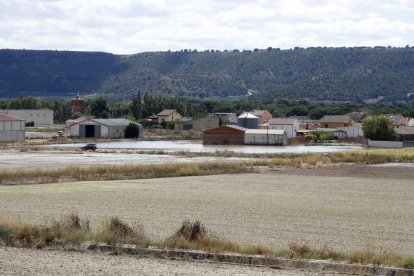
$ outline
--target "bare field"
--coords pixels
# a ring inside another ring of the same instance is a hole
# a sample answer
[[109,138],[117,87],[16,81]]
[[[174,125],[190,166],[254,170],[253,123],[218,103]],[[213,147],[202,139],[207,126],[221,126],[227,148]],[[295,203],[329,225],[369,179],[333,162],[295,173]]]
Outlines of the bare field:
[[163,239],[176,231],[184,219],[200,220],[218,236],[246,244],[260,243],[278,249],[284,249],[292,241],[304,241],[314,248],[319,248],[326,245],[343,252],[347,252],[365,249],[369,246],[387,248],[398,254],[414,255],[414,183],[412,179],[398,179],[393,177],[371,178],[310,175],[309,174],[263,174],[227,175],[120,181],[88,182],[17,186],[4,186],[0,188],[0,216],[7,218],[18,218],[22,221],[36,224],[49,222],[51,218],[57,218],[70,212],[77,212],[81,217],[91,219],[93,228],[99,226],[102,221],[113,216],[132,223],[137,222],[143,225],[150,237],[156,240]]

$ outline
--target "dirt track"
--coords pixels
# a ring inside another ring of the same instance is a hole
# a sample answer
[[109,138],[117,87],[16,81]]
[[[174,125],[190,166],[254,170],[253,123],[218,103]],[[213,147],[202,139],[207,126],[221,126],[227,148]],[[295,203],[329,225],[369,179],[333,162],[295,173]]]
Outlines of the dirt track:
[[176,260],[170,260],[146,258],[140,258],[128,256],[110,256],[106,254],[39,250],[16,248],[10,248],[0,247],[0,274],[5,275],[115,275],[277,275],[281,276],[304,275],[321,275],[313,273],[287,270],[276,270],[268,268],[203,262],[192,262]]

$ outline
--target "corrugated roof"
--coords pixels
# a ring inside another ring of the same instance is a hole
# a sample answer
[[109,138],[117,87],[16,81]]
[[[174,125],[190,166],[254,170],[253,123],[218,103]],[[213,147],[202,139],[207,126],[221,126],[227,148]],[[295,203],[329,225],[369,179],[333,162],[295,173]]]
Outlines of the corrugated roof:
[[245,131],[248,129],[237,125],[226,125],[226,127],[229,127],[243,131]]
[[332,122],[342,123],[346,123],[350,121],[351,121],[351,117],[347,115],[325,115],[320,121],[321,123]]
[[292,118],[273,118],[270,120],[270,124],[277,125],[293,125],[294,122],[299,120]]
[[167,116],[171,114],[177,110],[174,109],[166,109],[157,114],[157,116]]
[[25,120],[11,116],[8,115],[4,113],[0,113],[0,121],[25,121]]
[[127,126],[131,123],[133,123],[133,122],[126,119],[120,118],[118,119],[91,119],[91,120],[101,124],[104,125],[111,127],[122,126]]
[[286,130],[278,129],[248,129],[244,132],[247,134],[261,134],[266,135],[264,134],[275,135],[285,135],[283,134],[287,131]]

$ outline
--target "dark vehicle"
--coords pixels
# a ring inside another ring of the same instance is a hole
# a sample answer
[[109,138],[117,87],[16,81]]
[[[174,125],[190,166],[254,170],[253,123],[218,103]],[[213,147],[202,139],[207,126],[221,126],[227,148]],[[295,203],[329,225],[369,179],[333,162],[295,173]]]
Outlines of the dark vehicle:
[[89,150],[94,151],[97,149],[97,145],[92,143],[88,144],[84,145],[86,146],[81,147],[82,150],[87,151]]

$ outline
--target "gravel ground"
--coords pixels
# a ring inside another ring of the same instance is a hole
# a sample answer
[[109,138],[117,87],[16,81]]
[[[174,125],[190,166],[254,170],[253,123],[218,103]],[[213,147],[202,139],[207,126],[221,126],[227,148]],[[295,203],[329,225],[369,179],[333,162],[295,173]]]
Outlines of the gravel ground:
[[172,260],[145,258],[140,258],[129,256],[112,256],[100,253],[86,253],[28,249],[0,247],[0,274],[3,275],[277,275],[282,276],[305,275],[321,275],[319,274],[301,271],[283,270],[275,270],[271,268],[201,262],[191,262],[179,260]]
[[[386,248],[396,253],[407,255],[414,255],[414,185],[413,178],[403,179],[396,178],[391,175],[374,177],[343,176],[338,168],[335,176],[325,176],[325,170],[293,170],[287,175],[285,171],[265,174],[227,175],[120,181],[69,183],[0,187],[0,216],[37,224],[46,223],[72,211],[77,212],[81,217],[90,219],[94,228],[99,227],[103,220],[116,216],[131,223],[137,222],[143,225],[149,236],[156,240],[163,239],[175,232],[185,218],[201,221],[218,236],[246,244],[260,243],[279,249],[285,249],[290,242],[303,241],[316,248],[326,245],[340,251],[352,251],[365,249],[369,246]],[[320,175],[311,175],[310,171],[318,171]]]

